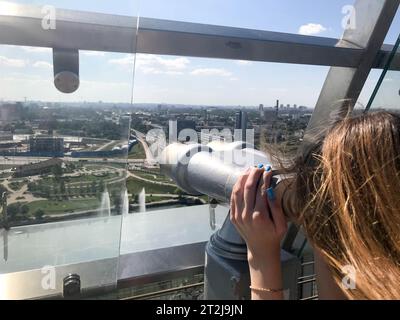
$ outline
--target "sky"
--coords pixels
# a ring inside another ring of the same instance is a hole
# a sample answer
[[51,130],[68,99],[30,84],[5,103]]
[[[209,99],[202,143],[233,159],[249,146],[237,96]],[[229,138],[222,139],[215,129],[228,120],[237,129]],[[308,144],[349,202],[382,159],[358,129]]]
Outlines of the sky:
[[[273,105],[277,99],[286,104],[304,105],[314,107],[329,69],[328,67],[271,63],[137,54],[136,59],[136,66],[134,70],[134,55],[94,52],[80,52],[80,88],[73,94],[62,94],[55,89],[53,83],[52,54],[50,49],[42,48],[20,47],[1,45],[0,50],[0,100],[31,100],[54,101],[86,101],[131,102],[133,86],[134,103],[155,103],[213,105]],[[43,5],[53,5],[58,8],[184,21],[291,33],[336,38],[340,38],[343,32],[342,21],[345,15],[341,12],[344,6],[353,4],[353,0],[333,0],[325,1],[303,0],[140,0],[55,0],[33,1],[22,0],[13,2]],[[371,73],[360,99],[360,104],[365,104],[381,72],[376,70]],[[396,31],[400,30],[400,14],[398,13],[385,42],[393,45],[397,37]]]

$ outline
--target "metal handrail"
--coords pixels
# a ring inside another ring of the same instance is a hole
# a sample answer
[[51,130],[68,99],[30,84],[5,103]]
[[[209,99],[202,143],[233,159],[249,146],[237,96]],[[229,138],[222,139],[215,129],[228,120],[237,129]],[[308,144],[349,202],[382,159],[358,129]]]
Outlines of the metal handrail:
[[[8,6],[10,10],[4,10],[0,15],[0,44],[112,52],[127,53],[140,53],[243,60],[346,67],[354,68],[359,66],[363,57],[364,49],[339,39],[239,28],[148,18],[142,18],[126,16],[57,9],[57,26],[55,30],[43,30],[42,25],[43,14],[39,6],[27,5],[3,2],[3,6]],[[393,47],[389,45],[384,45],[379,52],[373,64],[372,68],[383,68],[388,60]],[[400,70],[400,54],[397,54],[391,66],[396,70]]]

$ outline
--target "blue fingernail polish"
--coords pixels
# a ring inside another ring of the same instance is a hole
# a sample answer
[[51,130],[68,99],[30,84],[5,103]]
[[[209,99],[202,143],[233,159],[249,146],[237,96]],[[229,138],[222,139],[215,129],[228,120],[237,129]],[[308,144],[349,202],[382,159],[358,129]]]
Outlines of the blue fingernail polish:
[[258,167],[260,169],[261,169],[265,166],[263,164],[259,164]]
[[273,201],[277,200],[276,199],[275,193],[273,188],[272,187],[268,189],[267,188],[266,192],[269,199],[269,200]]
[[271,166],[267,166],[265,170],[267,171],[265,172],[269,172],[273,169],[272,168]]

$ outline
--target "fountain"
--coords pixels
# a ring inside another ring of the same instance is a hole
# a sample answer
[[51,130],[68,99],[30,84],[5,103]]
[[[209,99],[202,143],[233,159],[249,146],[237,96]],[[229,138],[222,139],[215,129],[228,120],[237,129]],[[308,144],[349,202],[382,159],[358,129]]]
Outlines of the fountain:
[[129,213],[129,198],[127,189],[126,188],[122,195],[122,215],[128,215]]
[[111,216],[110,197],[108,190],[106,189],[103,193],[102,195],[100,208],[99,209],[99,216]]
[[139,212],[141,213],[146,212],[146,196],[145,189],[143,188],[139,195],[139,199],[138,197],[139,203]]

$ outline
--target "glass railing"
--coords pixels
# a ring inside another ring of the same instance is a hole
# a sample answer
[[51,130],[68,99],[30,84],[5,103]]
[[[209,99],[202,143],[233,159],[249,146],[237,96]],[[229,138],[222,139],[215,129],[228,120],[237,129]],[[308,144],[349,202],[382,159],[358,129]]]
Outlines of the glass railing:
[[[0,287],[7,284],[8,290],[0,290],[0,298],[30,298],[74,294],[67,285],[80,283],[80,292],[95,287],[115,287],[117,283],[121,233],[122,217],[128,213],[130,197],[126,188],[128,153],[140,143],[130,131],[131,117],[129,111],[133,97],[134,54],[108,53],[96,51],[78,51],[41,47],[1,45],[0,50],[1,85],[2,89],[0,107],[0,187],[2,198],[2,208],[0,218],[1,232]],[[68,14],[59,12],[60,1],[47,1],[44,5],[38,1],[31,11],[44,17],[37,20],[44,33],[32,32],[32,39],[64,27],[58,16],[68,20]],[[89,5],[77,1],[65,2],[66,9],[100,11],[110,14],[122,13],[137,17],[138,1],[120,1],[119,6],[110,6],[93,2]],[[6,275],[32,271],[31,280],[24,290],[9,290],[10,286],[18,287],[22,280],[14,280]],[[2,14],[12,14],[13,4],[1,3]],[[129,52],[135,52],[136,29],[132,29],[132,47]],[[122,58],[126,60],[123,66],[117,66],[112,62]],[[91,268],[83,268],[82,264],[97,261]],[[81,32],[77,24],[75,32]],[[17,1],[31,4],[31,1]]]

